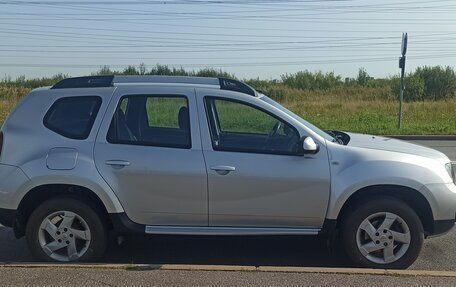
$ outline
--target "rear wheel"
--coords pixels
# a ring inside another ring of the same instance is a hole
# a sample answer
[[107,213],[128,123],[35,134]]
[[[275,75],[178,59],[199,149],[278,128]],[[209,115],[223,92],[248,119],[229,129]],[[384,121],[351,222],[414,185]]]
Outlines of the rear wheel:
[[80,261],[92,261],[101,258],[106,248],[107,240],[107,234],[105,225],[101,218],[90,206],[85,203],[73,198],[55,198],[45,202],[35,209],[31,215],[26,228],[26,236],[29,247],[34,256],[43,261],[71,262]]
[[342,230],[342,237],[344,246],[347,253],[354,263],[360,266],[370,268],[403,269],[408,267],[415,261],[419,254],[423,243],[424,235],[422,224],[416,213],[405,203],[397,199],[384,197],[373,200],[365,201],[358,205],[343,219]]

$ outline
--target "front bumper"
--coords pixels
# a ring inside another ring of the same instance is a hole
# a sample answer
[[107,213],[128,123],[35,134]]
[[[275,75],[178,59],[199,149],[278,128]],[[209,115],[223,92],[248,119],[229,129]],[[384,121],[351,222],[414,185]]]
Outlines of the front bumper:
[[456,185],[453,183],[444,183],[440,184],[428,184],[423,186],[420,191],[425,196],[431,207],[433,215],[433,220],[454,220],[456,212]]
[[431,207],[433,215],[433,222],[431,230],[428,230],[426,235],[430,237],[434,237],[448,232],[454,227],[456,220],[456,185],[453,183],[447,183],[445,184],[430,184],[426,185],[421,188],[421,193],[425,195]]

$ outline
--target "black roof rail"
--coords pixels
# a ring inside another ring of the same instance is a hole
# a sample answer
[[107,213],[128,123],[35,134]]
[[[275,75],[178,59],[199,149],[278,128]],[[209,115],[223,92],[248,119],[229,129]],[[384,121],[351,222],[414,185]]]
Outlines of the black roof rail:
[[254,89],[248,85],[239,81],[225,78],[219,78],[220,86],[221,89],[234,91],[244,93],[252,96],[256,96],[257,94],[255,90],[256,89]]
[[83,88],[108,87],[114,86],[115,83],[143,83],[151,82],[180,83],[216,85],[218,80],[221,89],[244,93],[253,96],[257,96],[257,92],[253,88],[246,84],[236,80],[224,78],[213,78],[191,77],[178,77],[156,76],[118,76],[111,75],[107,76],[93,76],[79,77],[64,79],[55,84],[51,89]]
[[113,82],[114,76],[93,76],[79,77],[64,79],[55,84],[51,89],[56,89],[77,88],[87,88],[104,87],[108,87],[113,86]]

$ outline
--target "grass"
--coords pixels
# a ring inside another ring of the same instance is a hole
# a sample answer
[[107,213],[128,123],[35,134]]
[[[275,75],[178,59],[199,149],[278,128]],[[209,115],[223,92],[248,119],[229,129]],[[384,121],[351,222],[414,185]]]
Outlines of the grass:
[[281,103],[289,109],[322,129],[330,129],[382,135],[400,134],[405,135],[439,135],[456,134],[456,99],[437,101],[404,102],[402,128],[397,128],[399,104],[397,100],[392,99],[384,89],[370,89],[366,88],[343,92],[336,90],[325,92],[306,92],[298,97],[286,97]]
[[26,95],[30,90],[29,88],[4,85],[0,85],[0,126],[2,125],[7,116],[24,95]]
[[269,115],[249,106],[248,106],[234,102],[224,101],[219,101],[215,100],[215,105],[220,123],[220,128],[222,132],[240,132],[262,134],[268,134],[273,128],[276,123],[276,119]]
[[338,101],[335,99],[330,101],[304,101],[291,103],[286,106],[293,111],[321,128],[382,135],[395,134],[408,134],[423,135],[428,134],[432,135],[439,134],[456,134],[456,100],[432,102],[412,102],[404,104],[402,127],[399,131],[397,127],[398,119],[398,105],[397,101],[387,100],[374,100]]
[[[289,109],[323,129],[331,129],[382,135],[395,134],[434,134],[456,134],[456,99],[440,101],[405,102],[404,109],[403,125],[401,129],[397,129],[398,102],[390,97],[388,88],[340,88],[323,91],[305,91],[286,87],[279,84],[272,90],[264,92],[271,95]],[[0,88],[0,125],[3,123],[9,113],[22,97],[29,92],[31,88],[2,84]],[[243,111],[238,111],[232,114],[233,121],[239,121]],[[153,122],[160,121],[157,119],[149,119]]]

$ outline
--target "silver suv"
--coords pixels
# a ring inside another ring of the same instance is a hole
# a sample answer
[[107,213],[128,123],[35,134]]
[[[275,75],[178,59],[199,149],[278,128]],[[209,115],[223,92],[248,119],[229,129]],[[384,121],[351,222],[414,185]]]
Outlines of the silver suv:
[[419,254],[425,237],[439,235],[451,229],[455,223],[456,202],[455,167],[445,155],[435,150],[388,138],[340,132],[324,132],[247,85],[234,80],[213,78],[143,76],[99,76],[66,79],[50,87],[33,90],[11,113],[0,131],[0,223],[13,228],[18,238],[25,235],[31,251],[38,259],[48,261],[91,261],[99,259],[105,251],[109,233],[120,235],[138,234],[205,235],[322,235],[340,238],[349,257],[359,266],[375,268],[405,268],[412,264]]

